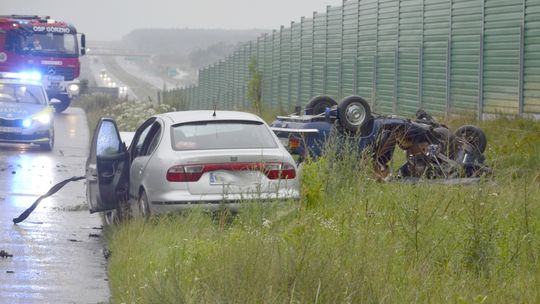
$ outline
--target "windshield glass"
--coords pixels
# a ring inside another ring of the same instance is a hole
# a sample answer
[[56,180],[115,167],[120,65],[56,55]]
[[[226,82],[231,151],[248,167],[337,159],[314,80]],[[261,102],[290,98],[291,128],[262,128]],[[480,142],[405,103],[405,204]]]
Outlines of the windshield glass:
[[42,87],[37,85],[18,84],[0,83],[0,102],[20,103],[41,104],[46,104],[46,99]]
[[197,122],[173,126],[172,139],[173,150],[197,150],[220,149],[237,149],[276,148],[277,145],[268,128],[263,123],[250,121],[207,121],[203,122]]
[[78,49],[77,38],[75,34],[51,33],[40,33],[16,31],[9,31],[7,38],[7,48],[12,49],[21,54],[30,54],[38,56],[67,57],[74,57],[78,56]]

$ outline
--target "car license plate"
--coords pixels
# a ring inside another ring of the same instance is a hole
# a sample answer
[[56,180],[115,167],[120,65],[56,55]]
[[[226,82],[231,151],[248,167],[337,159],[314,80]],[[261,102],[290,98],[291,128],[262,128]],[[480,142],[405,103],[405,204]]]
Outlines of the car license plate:
[[64,76],[60,75],[48,75],[47,77],[50,82],[60,82],[64,80]]
[[60,87],[60,83],[58,82],[52,82],[48,85],[48,89],[58,89]]
[[6,127],[2,126],[1,128],[0,126],[0,132],[9,133],[22,133],[22,128],[16,127]]

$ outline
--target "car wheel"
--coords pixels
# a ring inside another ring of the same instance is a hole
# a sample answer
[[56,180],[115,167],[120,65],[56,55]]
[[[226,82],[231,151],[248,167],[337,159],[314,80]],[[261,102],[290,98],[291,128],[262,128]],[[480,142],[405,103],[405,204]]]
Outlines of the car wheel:
[[54,145],[54,129],[52,129],[49,134],[49,138],[47,143],[41,144],[39,144],[40,148],[40,150],[45,151],[50,151],[53,149]]
[[102,220],[105,225],[108,226],[114,225],[119,223],[119,220],[117,215],[116,210],[111,210],[102,213]]
[[128,200],[124,198],[118,202],[117,206],[115,209],[107,211],[102,213],[102,219],[105,225],[116,225],[131,218],[131,208]]
[[364,126],[369,122],[371,115],[371,110],[368,102],[361,97],[357,96],[349,96],[344,99],[339,103],[338,108],[338,116],[340,124],[348,131],[355,134],[359,134]]
[[54,103],[53,106],[55,110],[56,113],[60,113],[64,111],[69,107],[71,100],[69,96],[64,94],[60,94],[62,95],[57,95],[52,97],[61,101],[60,103]]
[[326,108],[330,108],[338,104],[337,103],[332,97],[321,95],[321,96],[317,96],[311,99],[306,106],[305,113],[307,115],[317,115],[323,113],[325,113],[326,109]]
[[474,148],[476,152],[483,153],[487,146],[487,141],[486,137],[484,133],[481,129],[471,125],[466,125],[459,128],[455,131],[455,135],[459,141],[460,139]]
[[147,196],[145,191],[143,189],[138,199],[139,211],[140,213],[143,218],[147,219],[149,218],[151,214],[150,210]]

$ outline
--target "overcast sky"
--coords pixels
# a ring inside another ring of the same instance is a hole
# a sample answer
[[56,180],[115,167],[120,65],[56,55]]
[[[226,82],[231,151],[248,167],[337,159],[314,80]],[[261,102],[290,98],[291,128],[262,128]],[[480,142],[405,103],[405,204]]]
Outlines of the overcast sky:
[[342,0],[172,0],[0,0],[0,14],[27,14],[48,15],[52,18],[73,23],[80,32],[85,32],[89,40],[116,40],[136,28],[214,28],[237,29],[277,29],[282,24],[288,26],[291,21],[299,21],[301,16],[311,17],[314,11],[324,12],[327,5],[337,6],[342,4]]

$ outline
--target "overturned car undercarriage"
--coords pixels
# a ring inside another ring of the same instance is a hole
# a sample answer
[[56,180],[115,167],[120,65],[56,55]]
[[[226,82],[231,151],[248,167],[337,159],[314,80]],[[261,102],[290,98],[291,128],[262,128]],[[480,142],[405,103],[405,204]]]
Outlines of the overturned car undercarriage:
[[273,130],[284,145],[288,146],[290,152],[299,156],[299,162],[308,157],[317,157],[323,154],[325,142],[334,135],[342,146],[345,141],[358,147],[358,153],[369,152],[373,160],[375,174],[382,179],[389,178],[391,171],[390,165],[396,146],[406,152],[406,161],[399,169],[397,178],[422,178],[431,179],[476,178],[492,172],[485,164],[484,152],[487,146],[486,136],[482,130],[472,125],[465,125],[452,132],[443,124],[439,123],[422,109],[418,110],[414,120],[402,117],[376,114],[372,113],[369,104],[360,96],[350,96],[344,99],[338,104],[328,96],[317,96],[310,101],[302,115],[279,116],[272,124]]

